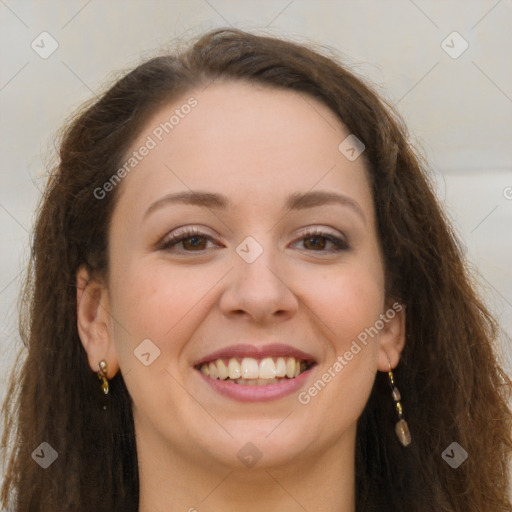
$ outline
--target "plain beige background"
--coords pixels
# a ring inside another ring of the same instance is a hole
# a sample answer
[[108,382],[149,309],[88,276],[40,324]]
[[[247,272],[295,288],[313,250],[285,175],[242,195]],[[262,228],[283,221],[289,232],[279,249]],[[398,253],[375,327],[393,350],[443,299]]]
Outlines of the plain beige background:
[[[1,111],[0,140],[0,304],[1,326],[0,393],[3,399],[8,372],[18,351],[16,301],[28,253],[29,240],[35,209],[44,185],[45,161],[51,158],[55,136],[65,117],[120,72],[159,52],[162,45],[173,44],[177,38],[185,40],[213,27],[228,26],[289,37],[297,41],[328,46],[353,67],[354,71],[372,81],[380,92],[403,114],[414,141],[421,146],[429,162],[439,195],[462,240],[482,294],[503,325],[503,355],[507,368],[511,370],[512,296],[511,262],[512,176],[512,64],[512,1],[428,1],[414,0],[373,1],[287,0],[246,1],[224,0],[127,1],[26,1],[0,0],[0,107]],[[59,46],[51,55],[40,55],[43,45],[48,52],[52,44]],[[30,46],[39,44],[39,54]]]

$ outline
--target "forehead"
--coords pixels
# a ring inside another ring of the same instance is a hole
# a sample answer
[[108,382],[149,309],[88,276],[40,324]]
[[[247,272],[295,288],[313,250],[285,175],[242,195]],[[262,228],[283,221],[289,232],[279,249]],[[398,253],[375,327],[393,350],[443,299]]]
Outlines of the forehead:
[[198,189],[216,191],[235,198],[234,205],[239,204],[239,199],[264,202],[279,201],[279,197],[319,188],[355,195],[364,202],[370,200],[364,163],[362,157],[350,162],[337,147],[350,134],[333,111],[317,100],[303,93],[238,81],[211,82],[207,87],[195,89],[164,106],[151,117],[130,149],[126,158],[145,146],[150,148],[122,182],[123,194],[132,203],[147,203],[165,193]]

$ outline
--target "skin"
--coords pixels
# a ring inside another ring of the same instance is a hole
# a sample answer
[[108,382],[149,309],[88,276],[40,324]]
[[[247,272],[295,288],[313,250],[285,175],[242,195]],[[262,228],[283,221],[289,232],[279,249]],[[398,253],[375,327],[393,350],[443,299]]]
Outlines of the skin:
[[[374,207],[363,156],[351,162],[337,148],[350,133],[327,107],[314,99],[294,92],[227,80],[191,92],[156,112],[128,153],[140,147],[152,131],[193,95],[199,103],[123,180],[109,232],[110,271],[108,281],[92,280],[83,267],[77,274],[79,333],[92,371],[97,372],[99,360],[107,359],[110,379],[121,369],[133,402],[141,490],[140,511],[304,511],[355,511],[354,460],[356,423],[368,399],[377,372],[397,366],[404,343],[405,312],[397,313],[308,404],[299,403],[297,393],[266,403],[242,403],[215,393],[203,380],[192,363],[215,350],[246,341],[259,345],[285,342],[313,355],[317,363],[300,392],[308,389],[350,347],[353,340],[390,308],[393,301],[385,296],[383,262],[377,234]],[[167,204],[144,216],[150,206],[169,193],[193,190],[223,193],[234,205],[225,211],[184,204]],[[351,198],[361,210],[335,203],[294,211],[283,209],[288,194],[313,191],[332,191]],[[180,226],[196,227],[202,234],[199,252],[189,240],[164,251],[157,244]],[[263,247],[263,253],[252,263],[245,262],[234,249],[249,235]],[[147,338],[161,351],[153,363],[145,367],[134,355],[134,349]],[[311,240],[303,233],[308,226],[348,241],[349,249],[334,252],[335,245],[322,237]],[[248,469],[236,454],[249,441],[263,454],[257,464]]]

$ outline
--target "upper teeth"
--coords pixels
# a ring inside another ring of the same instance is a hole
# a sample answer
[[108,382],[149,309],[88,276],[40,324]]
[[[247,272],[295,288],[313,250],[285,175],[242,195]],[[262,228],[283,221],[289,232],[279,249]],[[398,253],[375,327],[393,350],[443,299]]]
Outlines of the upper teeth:
[[275,358],[267,357],[260,360],[247,357],[240,361],[235,358],[230,358],[226,366],[225,360],[221,359],[202,364],[200,368],[201,372],[210,378],[223,380],[229,378],[233,380],[242,379],[273,379],[277,377],[284,377],[293,378],[299,375],[306,367],[306,362],[292,357],[281,357]]

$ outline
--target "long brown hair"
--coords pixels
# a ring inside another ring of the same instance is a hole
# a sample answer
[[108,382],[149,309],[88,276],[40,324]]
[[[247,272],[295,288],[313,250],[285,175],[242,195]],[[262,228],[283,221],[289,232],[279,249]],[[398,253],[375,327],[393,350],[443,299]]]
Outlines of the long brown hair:
[[[53,169],[40,207],[32,243],[32,256],[24,296],[25,311],[21,318],[24,360],[14,371],[4,407],[6,426],[2,443],[8,470],[2,490],[2,504],[13,511],[136,511],[138,507],[138,470],[131,402],[121,371],[112,380],[108,403],[103,403],[98,379],[90,369],[77,331],[76,271],[84,263],[92,274],[104,275],[108,271],[107,248],[108,224],[119,193],[116,189],[100,200],[93,195],[121,166],[126,152],[149,118],[162,104],[187,91],[216,79],[242,80],[292,90],[317,99],[334,111],[344,125],[364,143],[386,269],[386,293],[406,306],[406,344],[396,374],[414,443],[404,449],[394,435],[395,414],[385,373],[378,373],[368,403],[358,423],[356,454],[357,511],[458,512],[494,512],[512,510],[507,491],[510,458],[512,418],[507,402],[512,383],[500,367],[494,352],[499,330],[496,322],[475,294],[457,240],[437,202],[423,163],[409,144],[406,130],[398,115],[359,78],[329,56],[296,43],[230,29],[218,29],[204,35],[182,53],[153,58],[135,68],[72,119],[62,136],[58,165]],[[58,459],[44,471],[30,455],[45,441],[58,453]],[[454,441],[467,451],[468,459],[454,470],[440,455]]]

